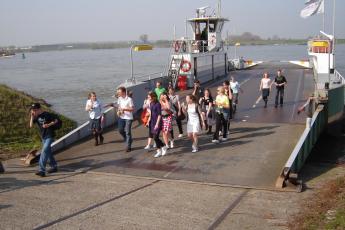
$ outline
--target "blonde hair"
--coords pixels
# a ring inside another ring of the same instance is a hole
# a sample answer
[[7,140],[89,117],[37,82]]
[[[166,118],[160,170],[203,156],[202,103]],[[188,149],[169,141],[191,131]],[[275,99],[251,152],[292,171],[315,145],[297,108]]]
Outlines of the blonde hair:
[[219,86],[217,90],[221,92],[223,94],[225,94],[225,90],[223,86]]

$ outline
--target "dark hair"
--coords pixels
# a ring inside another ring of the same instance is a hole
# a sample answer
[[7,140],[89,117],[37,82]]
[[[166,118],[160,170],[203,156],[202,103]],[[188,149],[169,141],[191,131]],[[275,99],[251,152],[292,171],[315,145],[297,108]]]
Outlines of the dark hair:
[[190,96],[189,97],[192,101],[193,103],[197,103],[197,98],[193,95],[191,94],[186,96]]
[[224,84],[228,85],[226,86],[230,85],[230,84],[229,80],[226,80],[222,83]]
[[150,95],[151,98],[153,102],[157,102],[158,101],[157,98],[157,94],[154,92],[151,91],[147,94]]
[[132,91],[128,91],[127,94],[128,97],[132,98],[133,96],[133,92]]
[[170,99],[167,93],[168,92],[163,92],[159,95],[162,96],[163,95],[167,96],[167,101],[170,101]]
[[206,90],[209,94],[209,98],[212,99],[213,99],[211,91],[209,88],[205,88],[207,89],[204,89],[204,93]]
[[126,92],[126,88],[124,87],[119,87],[118,90],[120,90],[122,92]]
[[198,80],[194,80],[194,83],[199,83],[200,85],[200,81]]

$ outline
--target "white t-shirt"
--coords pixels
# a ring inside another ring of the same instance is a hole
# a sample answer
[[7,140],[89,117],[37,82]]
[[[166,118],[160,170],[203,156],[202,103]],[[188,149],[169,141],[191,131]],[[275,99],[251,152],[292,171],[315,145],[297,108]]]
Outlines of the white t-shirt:
[[102,105],[97,99],[96,101],[92,103],[92,102],[89,98],[86,103],[86,108],[90,107],[91,106],[92,106],[92,110],[89,111],[89,115],[90,119],[99,119],[102,114]]
[[[119,109],[123,109],[134,108],[134,104],[132,98],[128,97],[119,97],[117,103]],[[121,119],[132,120],[133,120],[133,112],[125,111],[124,112],[120,117]]]
[[236,94],[239,92],[240,86],[238,82],[238,81],[234,82],[230,82],[230,86],[232,90],[233,93]]
[[267,88],[265,89],[270,88],[270,85],[271,79],[267,78],[262,78],[261,80],[262,84],[262,88],[264,89]]

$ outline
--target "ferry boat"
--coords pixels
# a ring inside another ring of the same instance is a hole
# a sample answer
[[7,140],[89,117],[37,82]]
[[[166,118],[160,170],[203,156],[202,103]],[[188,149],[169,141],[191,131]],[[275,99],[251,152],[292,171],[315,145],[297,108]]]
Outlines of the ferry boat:
[[227,54],[221,37],[224,24],[229,20],[220,15],[220,2],[219,4],[217,14],[209,15],[207,11],[208,7],[204,7],[196,9],[196,17],[187,20],[191,27],[192,31],[192,38],[183,37],[173,41],[173,54],[172,54],[169,68],[168,77],[170,79],[173,86],[182,88],[187,87],[193,87],[194,80],[198,80],[203,83],[213,80],[219,76],[223,76],[227,74]]
[[11,57],[15,55],[15,53],[11,51],[5,50],[0,50],[0,57]]

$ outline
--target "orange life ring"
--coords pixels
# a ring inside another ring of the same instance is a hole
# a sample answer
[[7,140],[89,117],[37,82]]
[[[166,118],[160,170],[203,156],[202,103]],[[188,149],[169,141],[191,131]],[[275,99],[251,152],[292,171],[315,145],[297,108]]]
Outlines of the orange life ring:
[[177,53],[180,49],[180,45],[178,41],[175,41],[174,46],[175,53],[176,51]]
[[190,71],[191,67],[191,63],[189,61],[185,60],[183,62],[182,60],[180,67],[181,65],[181,69],[183,72],[187,72]]

